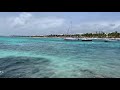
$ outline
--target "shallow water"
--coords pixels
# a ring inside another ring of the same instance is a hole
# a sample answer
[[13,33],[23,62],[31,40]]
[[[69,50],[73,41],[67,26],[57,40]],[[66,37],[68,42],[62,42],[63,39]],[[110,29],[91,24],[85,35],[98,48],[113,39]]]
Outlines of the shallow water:
[[32,78],[116,78],[120,77],[120,41],[116,42],[98,42],[94,41],[90,42],[72,41],[64,41],[63,39],[57,38],[25,38],[15,37],[17,38],[11,37],[0,37],[0,77],[15,78],[27,78],[25,77]]

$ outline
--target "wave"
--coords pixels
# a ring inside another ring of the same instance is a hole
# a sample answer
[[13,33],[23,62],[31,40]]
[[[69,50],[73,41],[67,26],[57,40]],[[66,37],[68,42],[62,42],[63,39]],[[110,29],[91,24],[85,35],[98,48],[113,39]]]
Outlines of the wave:
[[36,77],[49,77],[49,75],[55,73],[50,71],[53,71],[49,68],[48,67],[50,63],[51,63],[49,59],[44,58],[28,57],[7,57],[3,58],[0,58],[0,68],[5,71],[4,73],[0,75],[0,77],[9,77],[7,78],[11,77],[9,78],[14,77],[12,78],[17,77],[32,77],[33,74],[33,78],[34,76],[35,78],[34,74],[38,75]]
[[[87,78],[111,78],[111,77],[99,74],[98,74],[91,70],[87,69],[80,69],[81,72],[85,75],[86,75]],[[84,76],[83,75],[83,77],[84,77]]]

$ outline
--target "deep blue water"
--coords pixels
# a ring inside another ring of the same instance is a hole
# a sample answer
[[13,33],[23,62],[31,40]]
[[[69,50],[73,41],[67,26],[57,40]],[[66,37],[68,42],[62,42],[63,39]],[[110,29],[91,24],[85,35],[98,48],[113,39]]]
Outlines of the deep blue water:
[[120,77],[120,41],[112,42],[98,42],[94,41],[90,42],[72,41],[64,41],[63,39],[57,38],[34,38],[6,37],[0,37],[0,77],[15,78],[57,78],[98,78],[116,78]]

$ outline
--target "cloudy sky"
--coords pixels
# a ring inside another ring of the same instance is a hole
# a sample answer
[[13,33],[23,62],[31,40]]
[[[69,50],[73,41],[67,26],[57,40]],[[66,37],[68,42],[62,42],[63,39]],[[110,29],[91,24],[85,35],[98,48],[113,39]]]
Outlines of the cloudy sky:
[[69,33],[71,34],[80,33],[93,32],[100,31],[109,32],[116,31],[120,32],[120,13],[118,12],[0,12],[0,35],[38,35],[55,34],[66,34],[69,27],[70,25],[71,20],[72,22],[72,26]]

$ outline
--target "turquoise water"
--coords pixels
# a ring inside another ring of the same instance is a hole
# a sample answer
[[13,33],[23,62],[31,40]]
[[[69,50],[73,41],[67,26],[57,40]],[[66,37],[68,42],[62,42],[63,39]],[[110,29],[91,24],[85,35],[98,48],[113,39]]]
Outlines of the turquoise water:
[[17,37],[19,38],[9,37],[0,37],[0,77],[17,78],[68,78],[116,78],[120,77],[120,41],[112,42],[96,42],[94,41],[90,42],[72,41],[64,41],[63,39],[57,38],[23,38]]

